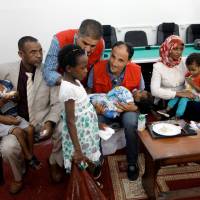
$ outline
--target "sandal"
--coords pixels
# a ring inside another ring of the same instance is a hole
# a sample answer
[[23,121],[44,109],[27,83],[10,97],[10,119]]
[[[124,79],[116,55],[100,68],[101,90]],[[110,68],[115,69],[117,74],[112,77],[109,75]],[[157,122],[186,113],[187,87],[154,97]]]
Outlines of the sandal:
[[30,160],[26,160],[28,165],[32,168],[36,170],[40,169],[40,166],[41,162],[33,155],[31,159]]

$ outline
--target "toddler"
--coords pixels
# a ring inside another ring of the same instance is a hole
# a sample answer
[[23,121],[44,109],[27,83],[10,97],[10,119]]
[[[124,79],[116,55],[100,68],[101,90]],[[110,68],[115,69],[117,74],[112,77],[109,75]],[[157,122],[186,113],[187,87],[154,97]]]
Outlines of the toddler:
[[3,137],[9,134],[11,134],[15,135],[21,146],[26,161],[28,165],[35,169],[39,169],[40,167],[40,163],[33,153],[33,142],[34,128],[23,118],[17,115],[17,93],[16,91],[12,91],[13,87],[12,83],[10,81],[6,80],[0,80],[0,114],[6,116],[2,122],[1,120],[0,127],[0,137]]
[[[196,96],[194,100],[195,101],[199,101],[200,93],[200,53],[193,53],[189,55],[186,60],[186,65],[188,69],[189,73],[186,76],[185,86],[186,90],[191,91]],[[169,116],[168,112],[176,105],[178,104],[175,116],[177,117],[175,118],[180,118],[183,116],[187,106],[187,102],[190,101],[192,101],[193,100],[188,98],[182,97],[183,98],[176,97],[176,98],[169,100],[167,107],[165,110],[158,111],[158,113],[159,113],[166,116],[166,117],[170,117]]]

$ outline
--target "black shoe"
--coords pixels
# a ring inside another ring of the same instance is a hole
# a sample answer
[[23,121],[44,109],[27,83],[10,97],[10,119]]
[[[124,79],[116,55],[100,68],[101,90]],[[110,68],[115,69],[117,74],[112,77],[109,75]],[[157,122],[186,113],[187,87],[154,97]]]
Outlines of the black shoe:
[[95,180],[99,179],[101,175],[101,171],[102,167],[101,165],[97,165],[94,169],[93,173],[93,177]]
[[105,156],[101,155],[99,161],[99,163],[102,167],[104,163],[104,157]]
[[34,136],[34,143],[39,143],[40,139],[40,134],[39,133],[35,133]]
[[130,181],[134,181],[138,178],[139,174],[139,169],[137,164],[132,164],[134,165],[128,165],[127,175],[129,180]]

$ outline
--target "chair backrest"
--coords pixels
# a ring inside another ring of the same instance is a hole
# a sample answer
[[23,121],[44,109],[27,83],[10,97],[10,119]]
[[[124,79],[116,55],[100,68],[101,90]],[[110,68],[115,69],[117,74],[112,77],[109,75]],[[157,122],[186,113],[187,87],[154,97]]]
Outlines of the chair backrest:
[[173,35],[178,35],[179,37],[179,26],[177,24],[173,23],[163,23],[159,25],[157,31],[157,45],[161,45],[168,36]]
[[117,41],[117,38],[115,28],[110,25],[104,25],[102,26],[103,28],[103,36],[105,43],[105,48],[108,49],[112,47]]
[[125,36],[124,41],[129,43],[132,47],[146,46],[148,45],[147,36],[145,32],[143,31],[127,31],[125,34]]
[[200,24],[192,24],[188,26],[186,30],[186,43],[193,43],[195,39],[200,39]]

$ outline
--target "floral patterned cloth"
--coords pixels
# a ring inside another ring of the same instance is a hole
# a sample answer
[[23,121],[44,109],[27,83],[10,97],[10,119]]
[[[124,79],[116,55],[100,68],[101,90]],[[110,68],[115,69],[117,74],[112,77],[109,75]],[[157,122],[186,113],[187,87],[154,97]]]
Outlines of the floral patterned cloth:
[[173,35],[170,36],[164,41],[160,47],[160,57],[161,57],[160,61],[168,67],[171,68],[175,66],[180,64],[181,60],[181,56],[178,60],[171,60],[173,59],[169,56],[172,50],[178,46],[180,44],[184,46],[184,44],[182,40],[179,36]]
[[[66,81],[62,81],[60,89],[59,100],[64,103],[67,100],[71,99],[75,100],[75,123],[77,131],[77,134],[82,151],[90,160],[94,162],[98,162],[101,154],[99,149],[100,147],[100,141],[99,134],[98,121],[96,113],[93,106],[90,102],[85,90],[79,81],[76,82],[81,86],[78,86]],[[66,121],[67,114],[63,110],[62,115],[63,128],[62,129],[62,145],[64,160],[64,164],[67,172],[70,172],[71,168],[71,162],[74,151],[74,149],[69,132]]]
[[103,115],[108,118],[115,118],[121,114],[118,112],[117,111],[116,103],[120,102],[121,103],[127,103],[134,102],[134,100],[131,92],[126,88],[122,86],[116,86],[106,94],[107,93],[98,93],[90,94],[89,97],[92,104],[94,105],[98,103],[99,104],[104,105],[105,109]]

